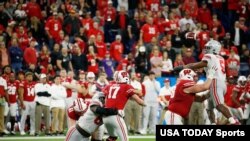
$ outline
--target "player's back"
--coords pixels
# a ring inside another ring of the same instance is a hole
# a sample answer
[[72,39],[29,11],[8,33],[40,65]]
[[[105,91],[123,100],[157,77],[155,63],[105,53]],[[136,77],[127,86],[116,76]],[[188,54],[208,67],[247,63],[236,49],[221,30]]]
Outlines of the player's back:
[[210,54],[205,54],[202,59],[202,60],[207,61],[208,65],[211,65],[205,68],[206,73],[207,72],[209,68],[209,67],[213,67],[214,66],[218,68],[216,72],[215,73],[215,79],[219,80],[217,81],[221,81],[225,82],[226,80],[225,64],[225,62],[224,58],[218,55]]
[[168,109],[172,112],[181,115],[183,117],[187,117],[190,110],[192,104],[194,100],[195,94],[187,94],[183,91],[184,89],[192,86],[195,85],[195,82],[191,80],[180,80],[180,81],[176,86],[176,88],[174,96],[170,101]]
[[125,83],[115,83],[117,84],[112,84],[105,87],[103,91],[106,97],[105,106],[107,108],[115,108],[119,110],[123,110],[126,104],[128,99],[134,94],[133,92],[134,88],[130,85]]
[[102,124],[102,120],[101,116],[96,115],[91,109],[90,107],[94,105],[100,106],[103,107],[102,103],[99,101],[91,101],[86,112],[79,118],[78,122],[77,122],[80,127],[86,131],[91,134],[92,133]]

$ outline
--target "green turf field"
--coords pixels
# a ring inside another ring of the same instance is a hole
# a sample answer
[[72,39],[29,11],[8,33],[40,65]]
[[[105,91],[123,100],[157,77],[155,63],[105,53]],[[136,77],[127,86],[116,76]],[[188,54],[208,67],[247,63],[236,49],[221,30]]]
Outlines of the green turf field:
[[[18,136],[20,137],[1,137],[0,140],[1,141],[1,140],[6,141],[64,141],[65,137],[63,136],[47,137],[43,136],[45,137],[22,137]],[[155,136],[129,136],[129,140],[132,141],[153,141],[155,140]]]

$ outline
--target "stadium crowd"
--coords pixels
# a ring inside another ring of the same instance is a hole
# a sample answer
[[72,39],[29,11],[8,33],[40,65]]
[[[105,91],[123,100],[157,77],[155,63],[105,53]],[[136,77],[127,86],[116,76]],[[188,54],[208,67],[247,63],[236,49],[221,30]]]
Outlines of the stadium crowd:
[[[250,110],[249,101],[243,104],[230,99],[233,93],[249,93],[250,77],[249,79],[250,67],[250,0],[119,0],[15,0],[1,0],[0,7],[0,65],[1,69],[0,84],[0,136],[6,134],[16,134],[17,130],[22,136],[28,132],[32,135],[39,135],[42,129],[47,135],[63,134],[65,128],[70,126],[66,110],[78,96],[88,101],[96,92],[101,92],[103,87],[113,80],[114,71],[124,70],[130,73],[131,85],[135,88],[142,91],[144,101],[148,105],[143,108],[134,101],[129,99],[125,109],[125,121],[130,133],[147,134],[155,134],[155,124],[162,123],[164,117],[158,117],[158,113],[163,116],[175,87],[170,87],[169,77],[175,77],[176,73],[173,72],[173,68],[179,66],[197,62],[203,57],[203,49],[206,43],[211,40],[218,40],[222,46],[220,54],[226,61],[224,68],[228,79],[227,92],[225,99],[229,99],[227,105],[232,107]],[[194,124],[211,124],[207,115],[204,111],[206,104],[198,102],[196,108],[192,114],[201,116],[189,116],[195,118],[187,123]],[[163,89],[155,78],[165,77]],[[199,76],[203,76],[203,69],[198,69],[197,74],[197,82]],[[220,115],[216,115],[219,124],[223,124]],[[236,87],[237,79],[242,90]],[[249,119],[249,113],[244,119]],[[244,117],[237,117],[241,121]],[[240,82],[244,80],[244,86]]]

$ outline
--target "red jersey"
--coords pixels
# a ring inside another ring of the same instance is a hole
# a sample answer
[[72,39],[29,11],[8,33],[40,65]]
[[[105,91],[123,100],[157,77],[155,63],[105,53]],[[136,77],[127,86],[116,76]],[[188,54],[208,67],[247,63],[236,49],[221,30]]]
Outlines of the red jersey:
[[239,13],[239,17],[243,17],[247,19],[249,14],[249,9],[248,8],[249,4],[245,3],[240,3],[238,7],[237,13]]
[[[64,83],[69,84],[73,81],[72,80],[71,78],[64,78],[66,79],[61,78],[61,83]],[[72,95],[72,90],[67,88],[66,90],[67,92],[67,98],[71,97]]]
[[166,33],[173,35],[174,34],[176,29],[179,29],[179,21],[174,19],[175,20],[171,20],[167,21],[166,26],[166,28],[165,28],[168,32]]
[[195,82],[191,80],[180,80],[180,81],[176,86],[176,90],[173,98],[171,99],[170,100],[168,108],[171,112],[175,113],[185,118],[188,116],[190,109],[195,97],[195,94],[187,94],[183,91],[184,89],[192,86],[195,85]]
[[200,50],[202,50],[207,42],[210,40],[210,36],[209,33],[210,35],[209,31],[201,31],[200,33],[199,31],[198,37],[200,48]]
[[227,90],[225,96],[224,94],[224,98],[226,105],[229,105],[227,104],[231,102],[231,96],[233,92],[233,88],[237,85],[231,84],[227,84]]
[[59,37],[59,31],[62,30],[62,23],[61,25],[62,21],[59,19],[52,18],[50,19],[46,22],[45,28],[54,39]]
[[36,83],[37,82],[32,82],[24,81],[18,85],[20,86],[18,87],[23,87],[24,89],[23,99],[24,101],[33,102],[35,98],[35,94],[34,87]]
[[[250,94],[250,83],[249,81],[246,85],[245,90],[245,92]],[[246,98],[246,103],[250,104],[250,98]]]
[[147,10],[153,11],[154,12],[158,12],[160,9],[160,1],[158,0],[147,0],[146,4]]
[[30,17],[34,17],[32,16],[39,18],[37,19],[42,19],[42,15],[40,5],[34,2],[31,2],[27,3],[26,9],[26,12],[29,18]]
[[152,38],[157,36],[159,32],[157,27],[156,25],[144,24],[141,29],[142,34],[143,32],[143,38],[142,36],[144,43],[150,43]]
[[9,103],[12,104],[17,102],[17,92],[19,84],[18,81],[13,81],[15,82],[8,82],[7,85],[7,91],[9,98]]
[[123,110],[128,100],[134,93],[133,91],[134,89],[131,85],[123,83],[117,84],[111,84],[107,86],[103,89],[103,93],[104,93],[106,97],[105,106],[107,108],[115,108],[119,110]]
[[26,48],[24,52],[24,59],[26,64],[27,62],[27,65],[32,64],[36,65],[37,63],[37,57],[36,53],[37,53],[35,48],[31,47],[27,48]]
[[226,60],[226,69],[227,67],[226,72],[227,76],[232,76],[230,75],[234,76],[238,76],[239,71],[238,71],[240,67],[240,61],[235,58],[230,58]]
[[93,24],[94,22],[92,18],[83,18],[82,17],[81,22],[84,27],[86,31],[89,31],[89,29],[93,28]]
[[[244,87],[237,85],[233,88],[232,92],[233,90],[232,94],[234,91],[237,92],[237,96],[236,99],[239,103],[241,101],[239,100],[241,96],[244,92],[245,87],[243,86]],[[227,103],[228,106],[234,108],[239,108],[240,106],[233,102],[232,99],[232,95]]]
[[115,41],[111,44],[110,49],[110,54],[111,58],[118,62],[122,59],[123,50],[124,48],[122,43]]
[[105,59],[106,49],[106,44],[105,43],[101,41],[102,42],[97,42],[96,40],[95,45],[97,49],[97,53],[98,57],[103,59],[104,57]]

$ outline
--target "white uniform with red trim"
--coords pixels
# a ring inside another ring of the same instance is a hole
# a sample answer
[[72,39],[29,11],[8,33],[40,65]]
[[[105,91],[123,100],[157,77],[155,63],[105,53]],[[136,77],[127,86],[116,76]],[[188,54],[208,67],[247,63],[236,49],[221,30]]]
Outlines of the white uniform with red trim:
[[218,68],[214,76],[215,76],[212,83],[210,87],[211,104],[214,104],[211,106],[215,107],[220,104],[223,104],[224,102],[224,96],[226,92],[226,81],[225,64],[225,59],[218,55],[209,54],[205,54],[202,59],[202,61],[207,61],[208,65],[205,69],[206,73],[208,71],[210,67],[214,66]]
[[[78,125],[84,130],[97,140],[102,140],[104,133],[104,127],[100,125],[102,125],[103,124],[102,119],[103,118],[97,115],[89,108],[88,108],[86,112],[83,116],[81,116],[77,122]],[[74,141],[78,140],[85,141],[89,141],[89,137],[85,137],[80,134],[78,130],[77,131],[75,126],[71,128],[70,128],[66,136],[66,140],[64,141]],[[88,107],[95,105],[103,107],[103,105],[100,101],[91,99],[92,100]]]

